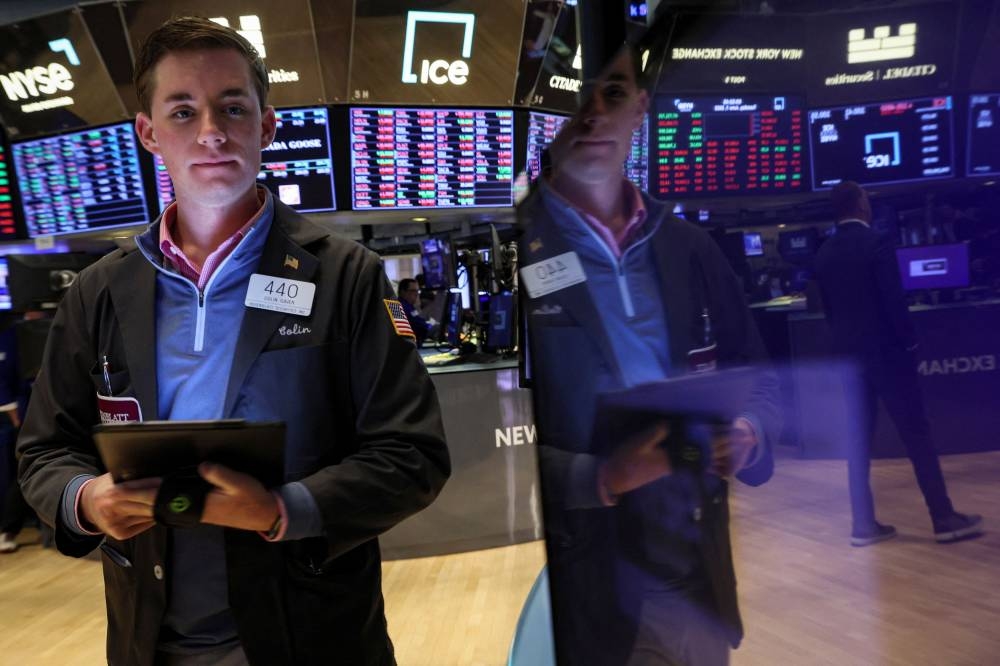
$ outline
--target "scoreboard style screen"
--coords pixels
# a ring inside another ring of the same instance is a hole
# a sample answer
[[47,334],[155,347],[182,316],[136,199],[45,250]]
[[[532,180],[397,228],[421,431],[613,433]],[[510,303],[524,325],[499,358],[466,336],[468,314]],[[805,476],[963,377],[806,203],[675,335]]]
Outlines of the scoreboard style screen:
[[988,95],[970,95],[968,142],[967,153],[968,157],[967,176],[983,176],[1000,174],[1000,94],[990,94]]
[[[529,111],[526,170],[532,182],[541,174],[541,157],[543,152],[554,139],[569,117],[562,115]],[[625,176],[643,191],[647,191],[648,133],[648,114],[642,125],[633,133],[630,151],[624,164]]]
[[12,147],[14,165],[20,187],[22,207],[29,236],[56,235],[143,224],[149,221],[139,162],[137,143],[132,123],[125,122],[56,136],[15,143]]
[[513,110],[416,108],[352,108],[350,113],[352,202],[353,209],[404,208],[504,207],[513,204]]
[[950,177],[954,176],[953,155],[952,102],[950,95],[927,98],[813,110],[809,110],[809,130],[812,158],[813,189],[829,189],[842,181],[852,180],[860,184],[891,183]]
[[0,240],[13,239],[17,234],[16,223],[14,215],[13,190],[14,185],[8,158],[8,154],[4,145],[0,142]]
[[[269,189],[282,202],[300,212],[319,212],[336,210],[335,200],[328,110],[322,107],[317,108],[287,109],[276,110],[277,128],[275,138],[271,145],[262,152],[262,163],[256,181]],[[172,182],[163,161],[154,154],[155,175],[160,213],[175,197]]]
[[794,97],[763,95],[682,98],[658,94],[654,99],[653,124],[650,131],[649,186],[651,194],[658,197],[671,198],[729,195],[776,194],[804,191],[805,187],[804,118],[801,100]]
[[301,212],[315,212],[336,210],[335,201],[328,109],[320,107],[316,108],[288,109],[276,110],[277,130],[274,141],[263,151],[261,170],[257,177],[258,182],[269,188],[284,203]]

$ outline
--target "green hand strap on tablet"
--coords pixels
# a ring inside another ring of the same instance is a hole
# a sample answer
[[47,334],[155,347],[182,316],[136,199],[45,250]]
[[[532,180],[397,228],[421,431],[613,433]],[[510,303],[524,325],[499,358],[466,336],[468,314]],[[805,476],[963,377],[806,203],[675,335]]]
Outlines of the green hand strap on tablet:
[[163,478],[154,505],[154,517],[158,523],[169,527],[180,528],[192,527],[200,524],[205,505],[206,496],[213,486],[198,475],[197,468],[186,468]]

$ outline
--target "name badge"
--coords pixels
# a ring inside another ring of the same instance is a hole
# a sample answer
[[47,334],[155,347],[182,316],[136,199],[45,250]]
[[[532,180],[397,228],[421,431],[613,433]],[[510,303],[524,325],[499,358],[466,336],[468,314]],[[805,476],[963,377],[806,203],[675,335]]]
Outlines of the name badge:
[[586,281],[586,277],[577,254],[573,251],[554,256],[521,268],[521,279],[530,297],[537,298]]
[[100,420],[102,424],[142,422],[141,408],[137,399],[130,397],[121,397],[105,396],[98,394],[97,399]]
[[251,275],[245,300],[245,306],[286,313],[295,315],[308,316],[311,312],[315,291],[315,284],[308,282],[259,274]]

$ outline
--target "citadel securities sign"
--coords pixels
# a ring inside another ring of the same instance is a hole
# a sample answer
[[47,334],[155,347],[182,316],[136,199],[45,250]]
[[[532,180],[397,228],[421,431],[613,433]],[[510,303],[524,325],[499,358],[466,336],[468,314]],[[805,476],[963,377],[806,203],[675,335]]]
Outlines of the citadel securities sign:
[[950,4],[941,3],[886,10],[829,14],[811,19],[811,43],[817,44],[809,63],[809,95],[811,103],[852,102],[872,98],[908,97],[939,93],[947,89],[950,84],[956,27],[954,7]]
[[309,105],[324,101],[325,96],[311,14],[309,0],[213,0],[210,4],[200,0],[158,0],[154,2],[128,2],[123,4],[122,11],[133,50],[137,51],[147,35],[171,17],[189,15],[205,16],[214,22],[234,29],[251,43],[264,61],[270,85],[268,101],[276,107],[286,106]]
[[125,110],[79,10],[67,10],[16,24],[0,26],[0,115],[9,134],[13,138],[117,121],[126,117]]

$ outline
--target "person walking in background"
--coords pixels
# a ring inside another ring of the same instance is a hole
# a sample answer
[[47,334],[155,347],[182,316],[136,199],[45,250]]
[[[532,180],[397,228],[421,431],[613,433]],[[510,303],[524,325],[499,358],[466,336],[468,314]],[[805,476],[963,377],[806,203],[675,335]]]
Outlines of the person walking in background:
[[895,527],[877,522],[870,483],[870,455],[877,411],[877,399],[881,399],[905,446],[931,517],[936,541],[946,543],[981,534],[982,517],[955,512],[948,495],[919,386],[915,353],[917,341],[901,282],[892,241],[871,229],[872,211],[867,193],[857,183],[846,181],[832,189],[831,201],[837,223],[834,235],[821,246],[816,259],[816,273],[836,353],[850,357],[859,367],[863,419],[861,440],[849,443],[848,472],[852,518],[851,545],[866,546],[897,536]]

